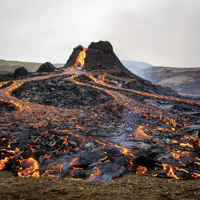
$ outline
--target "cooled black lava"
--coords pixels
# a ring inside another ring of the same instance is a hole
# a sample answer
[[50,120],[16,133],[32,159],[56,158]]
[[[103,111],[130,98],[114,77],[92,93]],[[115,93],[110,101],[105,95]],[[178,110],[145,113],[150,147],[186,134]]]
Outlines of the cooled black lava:
[[24,83],[21,87],[14,91],[13,91],[12,95],[20,99],[43,105],[59,107],[70,108],[78,108],[81,106],[92,106],[102,104],[108,101],[114,100],[114,98],[109,95],[105,92],[101,90],[98,90],[94,88],[86,86],[81,86],[69,81],[63,79],[68,76],[61,76],[61,77],[45,79],[46,80],[28,82]]

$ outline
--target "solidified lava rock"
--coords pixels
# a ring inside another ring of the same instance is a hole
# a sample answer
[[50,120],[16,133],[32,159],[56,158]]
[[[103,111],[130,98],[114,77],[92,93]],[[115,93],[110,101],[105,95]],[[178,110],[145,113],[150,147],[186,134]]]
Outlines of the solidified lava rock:
[[94,70],[102,70],[100,69],[109,70],[119,70],[129,72],[122,64],[114,53],[112,45],[108,42],[107,41],[103,42],[104,41],[100,41],[98,42],[92,42],[89,46],[87,51],[86,52],[85,65],[85,69],[89,71]]
[[17,68],[14,72],[13,76],[15,77],[13,78],[18,78],[20,76],[27,76],[28,74],[28,72],[26,68],[24,67],[21,67]]
[[102,104],[108,101],[113,100],[113,97],[112,97],[105,92],[101,90],[98,90],[92,87],[86,86],[78,85],[72,82],[65,80],[64,81],[62,77],[56,79],[52,78],[44,80],[29,82],[24,83],[21,87],[13,92],[13,96],[16,96],[17,98],[33,102],[34,103],[50,106],[70,108],[77,108],[81,106],[92,106],[100,104]]
[[15,79],[14,78],[12,73],[8,74],[0,74],[0,82],[7,81]]
[[11,104],[5,102],[1,102],[0,100],[0,114],[4,114],[6,112],[11,112],[15,110],[15,107]]
[[41,65],[40,66],[36,72],[54,72],[56,68],[54,65],[49,62],[47,62]]

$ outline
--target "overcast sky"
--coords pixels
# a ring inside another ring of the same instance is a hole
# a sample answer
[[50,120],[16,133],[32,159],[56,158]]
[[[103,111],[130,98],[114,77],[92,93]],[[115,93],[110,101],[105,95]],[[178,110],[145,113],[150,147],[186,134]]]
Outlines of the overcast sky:
[[127,60],[142,61],[157,66],[190,67],[200,67],[200,0],[100,0],[0,0],[0,59],[25,61],[44,62],[48,61],[54,63],[65,63],[68,59],[72,52],[73,48],[81,44],[86,47],[92,42],[100,40],[107,40],[113,45],[114,51],[120,60]]

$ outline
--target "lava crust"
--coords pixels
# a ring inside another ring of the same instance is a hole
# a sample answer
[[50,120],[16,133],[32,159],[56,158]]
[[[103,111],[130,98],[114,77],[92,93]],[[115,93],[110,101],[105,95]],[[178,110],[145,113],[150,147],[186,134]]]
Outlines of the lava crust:
[[63,76],[62,77],[52,78],[47,79],[39,81],[28,82],[24,83],[21,87],[13,91],[12,95],[20,99],[43,105],[50,106],[69,108],[78,108],[81,106],[92,106],[102,104],[108,101],[114,100],[114,98],[102,90],[98,90],[94,88],[87,86],[78,85],[69,81],[65,80]]

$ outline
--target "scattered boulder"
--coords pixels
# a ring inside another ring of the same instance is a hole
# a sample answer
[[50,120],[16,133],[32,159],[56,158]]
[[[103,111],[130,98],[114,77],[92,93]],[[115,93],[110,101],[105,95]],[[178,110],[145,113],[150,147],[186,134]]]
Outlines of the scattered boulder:
[[49,62],[47,62],[41,65],[40,66],[36,72],[54,72],[56,68],[56,67]]
[[28,74],[28,72],[26,68],[24,67],[20,67],[15,70],[13,75],[15,79],[21,76],[27,76]]

